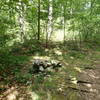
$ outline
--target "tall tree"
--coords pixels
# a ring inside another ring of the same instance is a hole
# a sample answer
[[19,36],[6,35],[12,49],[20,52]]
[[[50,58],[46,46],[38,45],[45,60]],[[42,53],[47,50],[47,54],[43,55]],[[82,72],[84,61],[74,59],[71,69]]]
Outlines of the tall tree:
[[49,40],[52,33],[52,25],[53,15],[52,17],[53,11],[53,7],[52,2],[53,4],[52,0],[49,0],[49,4],[48,15],[48,27],[47,36],[48,40]]
[[47,27],[46,40],[46,46],[47,48],[48,41],[49,41],[53,30],[52,27],[53,21],[52,23],[53,19],[53,15],[52,17],[53,13],[53,4],[52,0],[49,0],[48,11],[48,22]]
[[40,0],[38,0],[38,37],[37,35],[39,41],[40,39]]

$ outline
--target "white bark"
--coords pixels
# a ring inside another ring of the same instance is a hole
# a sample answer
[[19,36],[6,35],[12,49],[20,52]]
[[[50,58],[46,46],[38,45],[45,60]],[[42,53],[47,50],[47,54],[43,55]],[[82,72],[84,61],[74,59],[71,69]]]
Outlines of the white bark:
[[52,0],[49,0],[49,7],[48,20],[48,27],[47,34],[49,36],[47,36],[49,40],[52,33],[52,22],[53,16],[52,18],[53,10]]
[[19,11],[19,15],[18,19],[19,21],[20,31],[21,41],[24,42],[25,36],[25,20],[24,15],[25,5],[21,2],[19,2],[18,5],[18,7],[17,7]]

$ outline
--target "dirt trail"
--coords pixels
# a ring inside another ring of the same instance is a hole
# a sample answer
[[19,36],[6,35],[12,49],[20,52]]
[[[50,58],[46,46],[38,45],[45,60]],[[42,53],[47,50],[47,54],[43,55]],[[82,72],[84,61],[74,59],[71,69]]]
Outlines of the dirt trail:
[[92,69],[86,69],[82,72],[81,73],[79,79],[80,81],[81,79],[81,83],[79,83],[79,87],[81,90],[85,90],[89,92],[81,92],[80,95],[82,100],[100,100],[100,67],[99,69],[100,65],[99,63],[96,68]]

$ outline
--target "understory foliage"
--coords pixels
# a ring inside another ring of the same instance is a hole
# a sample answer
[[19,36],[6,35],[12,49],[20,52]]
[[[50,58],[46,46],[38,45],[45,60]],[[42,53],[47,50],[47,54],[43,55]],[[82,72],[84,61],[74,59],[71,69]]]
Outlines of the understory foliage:
[[[51,0],[51,4],[50,6],[49,4],[49,0],[42,1],[42,0],[39,2],[37,0],[31,1],[33,0],[2,0],[4,1],[0,1],[0,24],[1,22],[0,29],[0,47],[3,48],[14,45],[14,43],[19,42],[27,42],[27,40],[33,39],[37,40],[39,36],[41,40],[42,39],[46,39],[49,42],[48,37],[51,41],[52,39],[51,37],[55,34],[57,34],[56,30],[60,30],[62,36],[64,33],[64,41],[73,41],[73,45],[74,44],[77,42],[78,42],[80,46],[82,42],[87,41],[99,42],[100,32],[100,11],[99,13],[100,7],[100,1],[98,0],[76,0],[78,1],[72,0],[54,0],[56,1]],[[49,7],[51,6],[52,12],[53,13],[49,14],[50,10]],[[49,17],[51,17],[52,20],[51,21]],[[50,30],[52,30],[51,34],[50,31]],[[48,28],[52,27],[51,28],[51,29]],[[51,35],[50,36],[50,37],[47,36]]]

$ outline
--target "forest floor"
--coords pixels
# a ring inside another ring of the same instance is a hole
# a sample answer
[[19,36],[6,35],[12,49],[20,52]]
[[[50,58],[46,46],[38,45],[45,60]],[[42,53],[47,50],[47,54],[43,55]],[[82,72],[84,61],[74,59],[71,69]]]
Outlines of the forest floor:
[[[94,69],[86,69],[83,71],[82,72],[80,76],[80,80],[84,81],[82,82],[84,83],[80,83],[79,86],[81,90],[84,90],[88,92],[81,93],[81,96],[82,100],[100,100],[100,67],[99,69],[100,65],[100,64],[96,64],[96,68]],[[96,62],[99,63],[100,63],[100,62]]]
[[[80,51],[81,50],[72,50],[59,45],[58,47],[54,46],[48,49],[42,49],[39,51],[34,53],[34,54],[28,52],[27,48],[21,48],[24,50],[15,50],[13,54],[11,54],[9,58],[7,54],[7,56],[6,60],[10,60],[9,61],[8,63],[12,62],[14,64],[11,64],[12,68],[11,69],[7,68],[4,75],[3,73],[5,72],[1,72],[0,81],[0,100],[100,100],[100,67],[100,48],[96,46],[97,47],[89,48],[84,48]],[[30,67],[31,67],[34,60],[34,59],[38,59],[36,58],[41,59],[52,60],[56,60],[60,61],[63,66],[61,68],[57,70],[53,70],[45,76],[43,73],[34,75],[30,73],[29,72]],[[36,50],[37,48],[32,47]],[[28,53],[25,52],[27,51]],[[30,51],[33,52],[35,51]]]
[[[91,66],[96,66],[93,68],[87,67],[86,69],[82,70],[82,71],[79,75],[79,81],[80,79],[79,86],[80,90],[83,90],[87,92],[84,92],[80,93],[81,99],[84,100],[100,100],[100,57],[98,60],[94,60]],[[100,55],[100,52],[97,52],[98,55]]]

